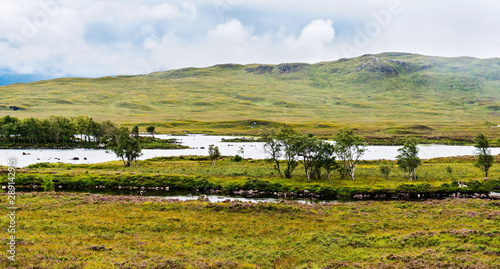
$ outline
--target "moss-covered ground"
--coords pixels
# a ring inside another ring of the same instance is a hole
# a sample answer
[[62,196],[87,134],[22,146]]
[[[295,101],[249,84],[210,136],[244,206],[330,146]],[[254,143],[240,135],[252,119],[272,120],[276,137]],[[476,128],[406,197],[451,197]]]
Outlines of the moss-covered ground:
[[[8,262],[6,251],[0,253],[0,266],[23,268],[390,268],[498,268],[500,264],[500,202],[487,199],[461,199],[429,200],[422,202],[397,201],[383,202],[357,202],[346,204],[299,204],[290,202],[277,204],[182,202],[153,198],[45,192],[17,194],[16,231],[16,263]],[[4,228],[10,224],[5,214],[0,217],[2,239],[9,235]],[[3,194],[0,199],[4,212],[8,198]]]

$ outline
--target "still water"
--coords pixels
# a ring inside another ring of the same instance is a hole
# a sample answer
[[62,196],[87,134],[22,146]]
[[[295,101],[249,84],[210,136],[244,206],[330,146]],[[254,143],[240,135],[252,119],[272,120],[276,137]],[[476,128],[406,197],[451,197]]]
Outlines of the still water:
[[[169,139],[173,138],[183,145],[191,147],[188,149],[180,149],[168,150],[162,149],[154,150],[146,149],[142,151],[143,155],[139,159],[144,160],[156,157],[169,156],[179,156],[183,155],[204,156],[208,155],[208,146],[213,145],[218,146],[222,155],[227,156],[233,156],[237,154],[245,158],[260,159],[268,157],[263,148],[264,143],[260,142],[246,142],[242,143],[226,142],[222,142],[222,139],[230,139],[236,137],[226,136],[190,135],[183,136],[161,135],[155,135],[156,138]],[[77,164],[84,164],[99,163],[116,160],[119,160],[112,151],[105,150],[83,149],[2,149],[0,152],[0,165],[7,165],[7,158],[16,157],[18,162],[17,167],[25,167],[31,164],[43,162],[48,162],[52,163],[59,162]],[[447,157],[467,155],[473,155],[475,150],[473,146],[422,145],[421,145],[419,145],[419,157],[422,159],[428,159],[440,157]],[[367,150],[362,159],[365,160],[376,160],[381,159],[394,160],[398,154],[397,151],[401,146],[367,146]],[[500,154],[500,148],[492,148],[492,155]]]
[[[268,195],[263,195],[248,197],[223,193],[224,194],[204,194],[193,191],[179,191],[149,190],[142,191],[137,189],[131,190],[127,188],[117,189],[100,189],[95,188],[79,189],[60,189],[56,188],[56,192],[79,193],[97,195],[132,196],[139,196],[153,198],[170,199],[182,201],[194,201],[206,197],[211,202],[224,202],[228,201],[237,202],[264,203],[278,203],[287,201],[291,201],[306,204],[328,203],[339,204],[346,204],[358,201],[359,200],[349,198],[329,199],[316,199],[296,197],[288,197],[286,198]],[[34,189],[30,188],[18,188],[17,192],[43,192],[41,188]]]

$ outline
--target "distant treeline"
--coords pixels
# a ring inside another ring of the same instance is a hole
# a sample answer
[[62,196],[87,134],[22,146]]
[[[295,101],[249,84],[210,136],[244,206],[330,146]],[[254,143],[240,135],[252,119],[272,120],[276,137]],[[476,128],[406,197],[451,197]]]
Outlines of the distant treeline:
[[100,144],[106,144],[109,140],[118,131],[118,125],[108,120],[100,122],[95,121],[91,118],[84,116],[72,117],[52,116],[47,119],[27,118],[21,120],[15,117],[5,116],[0,119],[0,141],[4,143],[8,143],[49,144],[58,144],[83,143],[97,146]]

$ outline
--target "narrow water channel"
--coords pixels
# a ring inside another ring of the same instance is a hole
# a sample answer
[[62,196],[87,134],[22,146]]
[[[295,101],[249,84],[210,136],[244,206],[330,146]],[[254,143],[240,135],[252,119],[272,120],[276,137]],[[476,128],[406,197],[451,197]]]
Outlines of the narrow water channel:
[[[318,199],[296,198],[287,198],[272,196],[261,196],[247,197],[235,195],[223,194],[204,194],[199,192],[177,191],[164,191],[148,190],[142,191],[139,189],[129,190],[131,189],[105,189],[90,188],[86,189],[65,189],[67,190],[60,189],[56,189],[56,192],[80,193],[84,194],[89,193],[93,195],[105,195],[138,196],[155,198],[172,199],[182,201],[194,201],[206,197],[211,202],[218,202],[233,201],[257,203],[262,202],[267,202],[278,203],[284,201],[291,201],[308,204],[319,203],[351,203],[359,200],[345,198],[339,199]],[[20,188],[16,190],[22,192],[42,192],[41,188],[35,190],[31,189]]]

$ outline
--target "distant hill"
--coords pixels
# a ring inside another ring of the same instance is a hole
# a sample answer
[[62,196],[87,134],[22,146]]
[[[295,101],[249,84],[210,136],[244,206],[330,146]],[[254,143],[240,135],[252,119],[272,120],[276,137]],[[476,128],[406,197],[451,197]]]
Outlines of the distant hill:
[[[149,122],[165,122],[175,120],[226,121],[250,120],[255,119],[292,123],[328,123],[366,125],[397,124],[425,124],[435,126],[448,126],[489,122],[492,126],[500,123],[500,59],[450,58],[434,57],[403,53],[383,53],[314,64],[290,63],[275,65],[254,64],[250,65],[226,64],[203,68],[189,68],[153,73],[145,75],[106,77],[94,79],[80,78],[68,78],[40,81],[27,84],[15,84],[1,87],[0,116],[8,115],[20,117],[46,117],[50,115],[63,115],[68,116],[87,115],[99,120],[108,119],[122,123]],[[9,109],[13,106],[21,108],[15,112]]]
[[9,70],[4,70],[0,69],[0,86],[3,86],[15,83],[27,83],[49,78],[48,76],[40,75],[30,75],[16,74],[13,72]]

